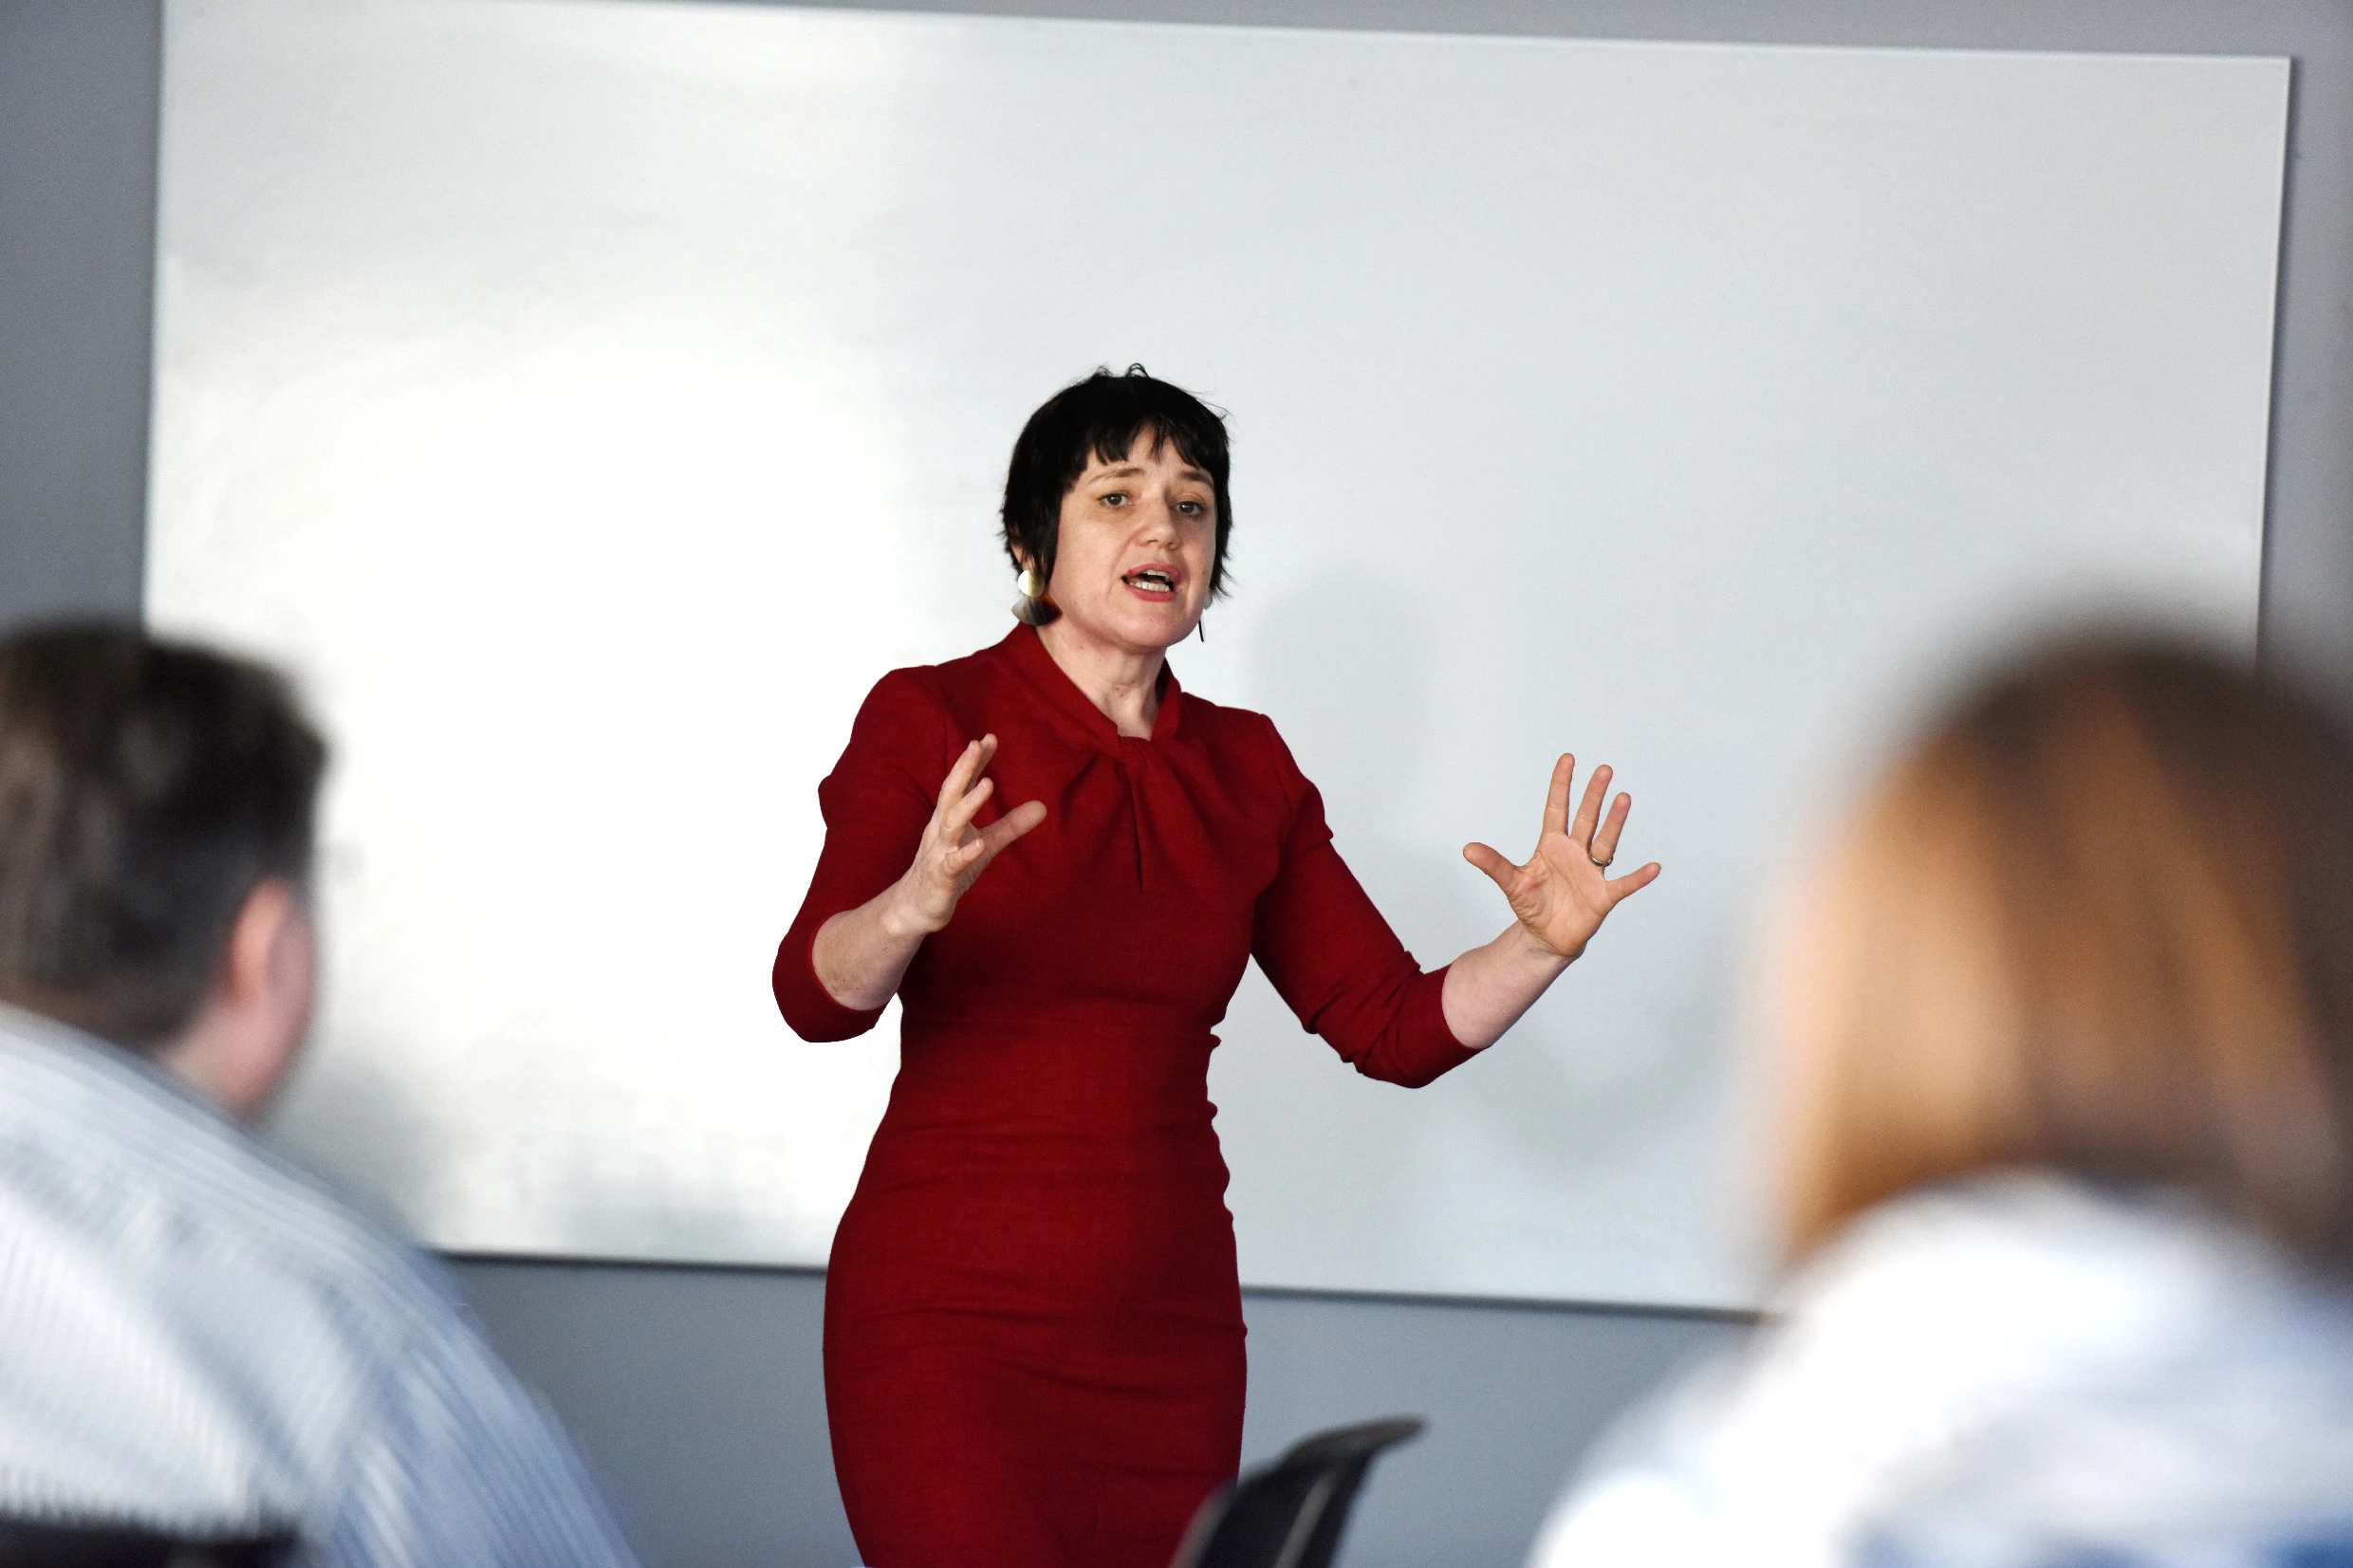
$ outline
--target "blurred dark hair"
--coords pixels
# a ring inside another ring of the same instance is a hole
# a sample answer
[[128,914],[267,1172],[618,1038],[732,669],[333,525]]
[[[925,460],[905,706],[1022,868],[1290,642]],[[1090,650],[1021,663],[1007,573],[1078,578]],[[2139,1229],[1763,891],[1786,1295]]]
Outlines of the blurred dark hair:
[[2038,1167],[2190,1192],[2311,1257],[2353,1263],[2353,741],[2315,701],[2222,655],[2157,642],[2108,638],[2058,647],[2019,664],[1955,706],[1899,762],[1827,864],[1828,879],[1795,924],[1788,1039],[1794,1121],[1787,1147],[1790,1241],[1802,1253],[1865,1208],[1910,1188],[1979,1171]]
[[0,997],[136,1049],[162,1044],[192,1022],[214,979],[234,919],[253,888],[269,877],[304,882],[310,868],[316,795],[326,750],[279,675],[257,664],[116,624],[84,623],[33,628],[0,640]]
[[1026,551],[1043,581],[1050,582],[1056,559],[1061,504],[1092,459],[1115,463],[1127,455],[1139,436],[1149,433],[1156,447],[1169,443],[1184,461],[1206,471],[1213,479],[1215,511],[1215,549],[1211,580],[1211,597],[1222,595],[1232,519],[1229,437],[1221,415],[1183,389],[1149,376],[1139,363],[1119,376],[1102,367],[1053,396],[1031,415],[1015,442],[1001,507],[1002,539],[1017,569]]

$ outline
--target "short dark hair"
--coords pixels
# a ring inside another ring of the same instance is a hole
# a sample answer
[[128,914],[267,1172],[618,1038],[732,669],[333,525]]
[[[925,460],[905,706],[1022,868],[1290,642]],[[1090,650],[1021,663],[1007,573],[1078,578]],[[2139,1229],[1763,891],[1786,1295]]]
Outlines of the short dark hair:
[[1141,434],[1174,446],[1179,457],[1212,476],[1215,509],[1215,547],[1211,581],[1211,597],[1223,595],[1232,521],[1229,436],[1221,415],[1183,389],[1150,376],[1141,364],[1133,364],[1120,376],[1102,368],[1057,393],[1032,415],[1013,445],[1001,512],[1003,543],[1017,568],[1026,551],[1042,580],[1050,581],[1056,558],[1061,503],[1093,458],[1110,463],[1125,456]]
[[316,796],[327,751],[281,676],[258,664],[115,623],[78,623],[31,628],[0,640],[0,996],[136,1049],[164,1043],[193,1021],[216,975],[232,924],[253,888],[270,877],[305,882],[310,867]]

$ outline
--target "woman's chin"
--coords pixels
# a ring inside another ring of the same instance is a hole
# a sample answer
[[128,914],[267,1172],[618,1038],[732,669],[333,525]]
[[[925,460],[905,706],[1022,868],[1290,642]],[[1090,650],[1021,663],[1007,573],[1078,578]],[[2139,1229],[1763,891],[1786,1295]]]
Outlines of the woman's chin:
[[1189,637],[1199,618],[1176,606],[1122,605],[1113,614],[1100,618],[1065,616],[1074,623],[1073,630],[1082,632],[1093,640],[1135,654],[1161,653]]
[[1197,618],[1186,616],[1177,611],[1148,618],[1148,623],[1136,628],[1136,639],[1139,645],[1163,652],[1184,640],[1191,635]]

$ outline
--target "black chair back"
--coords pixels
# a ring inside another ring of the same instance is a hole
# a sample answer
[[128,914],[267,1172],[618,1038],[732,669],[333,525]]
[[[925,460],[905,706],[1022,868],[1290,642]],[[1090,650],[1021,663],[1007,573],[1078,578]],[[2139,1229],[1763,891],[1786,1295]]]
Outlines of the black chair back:
[[0,1521],[0,1568],[276,1568],[295,1543],[292,1536],[237,1539],[182,1540],[127,1527]]
[[1425,1424],[1417,1417],[1398,1417],[1318,1432],[1294,1445],[1281,1459],[1225,1485],[1202,1504],[1176,1555],[1171,1568],[1332,1568],[1348,1513],[1372,1459],[1384,1449],[1419,1434]]

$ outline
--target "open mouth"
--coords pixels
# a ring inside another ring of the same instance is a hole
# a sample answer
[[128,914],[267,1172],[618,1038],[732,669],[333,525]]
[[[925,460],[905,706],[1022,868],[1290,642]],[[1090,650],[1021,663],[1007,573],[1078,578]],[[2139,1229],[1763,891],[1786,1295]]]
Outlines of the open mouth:
[[1134,591],[1153,597],[1173,597],[1176,587],[1176,575],[1172,571],[1162,566],[1147,566],[1124,575],[1121,581]]

